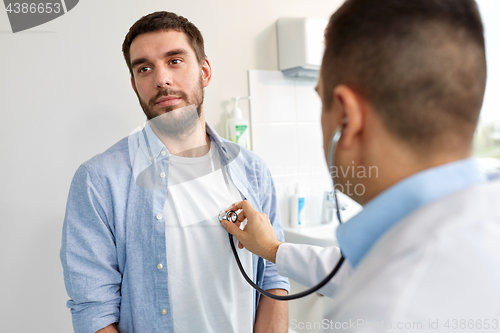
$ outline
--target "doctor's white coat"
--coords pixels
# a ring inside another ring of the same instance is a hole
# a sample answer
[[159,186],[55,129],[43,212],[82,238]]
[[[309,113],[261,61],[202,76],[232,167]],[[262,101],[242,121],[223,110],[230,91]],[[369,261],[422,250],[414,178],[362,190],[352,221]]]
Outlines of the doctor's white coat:
[[[334,297],[334,310],[324,316],[323,327],[325,332],[465,332],[500,331],[500,180],[471,187],[436,201],[415,211],[386,232],[374,245],[354,270],[347,259],[335,278],[319,291],[326,296]],[[279,273],[307,286],[313,286],[330,272],[340,257],[340,250],[336,247],[325,248],[285,243],[278,250],[276,262]]]

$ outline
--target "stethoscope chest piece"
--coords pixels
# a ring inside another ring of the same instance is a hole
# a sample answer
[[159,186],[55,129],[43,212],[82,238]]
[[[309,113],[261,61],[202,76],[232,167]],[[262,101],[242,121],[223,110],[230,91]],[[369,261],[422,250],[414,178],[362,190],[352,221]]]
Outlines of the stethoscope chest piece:
[[234,223],[236,222],[238,218],[238,214],[234,211],[230,210],[226,211],[224,208],[219,214],[219,222],[223,221],[221,220],[226,220],[230,222]]

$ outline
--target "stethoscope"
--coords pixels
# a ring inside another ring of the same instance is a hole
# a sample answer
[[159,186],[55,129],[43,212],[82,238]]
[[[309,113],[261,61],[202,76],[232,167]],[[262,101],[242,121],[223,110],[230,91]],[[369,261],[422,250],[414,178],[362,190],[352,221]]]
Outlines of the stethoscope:
[[[341,257],[330,274],[329,274],[315,286],[302,292],[290,295],[282,296],[276,295],[262,289],[248,277],[241,263],[233,241],[233,235],[229,233],[229,241],[237,264],[241,273],[247,282],[255,289],[262,294],[272,299],[283,301],[287,301],[304,297],[320,289],[334,277],[341,267],[345,259],[341,251]],[[328,153],[328,163],[329,171],[332,176],[332,181],[335,186],[335,181],[331,169],[334,165],[334,157],[337,144],[341,136],[341,127],[339,127],[330,141]],[[238,217],[237,212],[230,210],[226,211],[224,208],[219,215],[219,221],[226,220],[233,223],[237,221]],[[335,188],[334,186],[334,195],[338,220],[342,224],[339,206]]]

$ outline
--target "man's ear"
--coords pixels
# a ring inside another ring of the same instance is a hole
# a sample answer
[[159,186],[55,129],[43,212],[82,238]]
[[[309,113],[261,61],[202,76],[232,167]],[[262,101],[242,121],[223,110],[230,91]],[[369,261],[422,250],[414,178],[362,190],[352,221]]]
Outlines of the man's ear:
[[135,83],[135,81],[132,75],[131,77],[131,83],[132,87],[136,94],[138,94],[137,89]]
[[204,88],[208,86],[211,80],[212,74],[211,66],[209,61],[207,57],[205,57],[203,62],[201,66],[201,73],[202,77],[203,85]]
[[355,142],[356,137],[363,131],[364,125],[364,117],[362,96],[360,96],[350,88],[344,85],[340,85],[334,88],[334,103],[338,103],[338,105],[341,110],[344,121],[342,132],[342,138],[341,143],[343,147],[350,148]]

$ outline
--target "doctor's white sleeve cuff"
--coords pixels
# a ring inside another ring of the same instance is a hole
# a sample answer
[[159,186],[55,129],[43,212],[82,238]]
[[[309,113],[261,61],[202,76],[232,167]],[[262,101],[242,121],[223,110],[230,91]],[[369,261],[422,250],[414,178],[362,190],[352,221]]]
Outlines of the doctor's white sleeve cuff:
[[[285,276],[309,288],[315,285],[327,276],[333,269],[341,257],[340,249],[336,246],[328,247],[321,247],[301,244],[283,243],[278,248],[276,256],[276,265],[278,274]],[[335,276],[325,286],[317,291],[326,296],[333,297],[338,289],[350,275],[352,271],[352,267],[346,259],[342,266]]]

